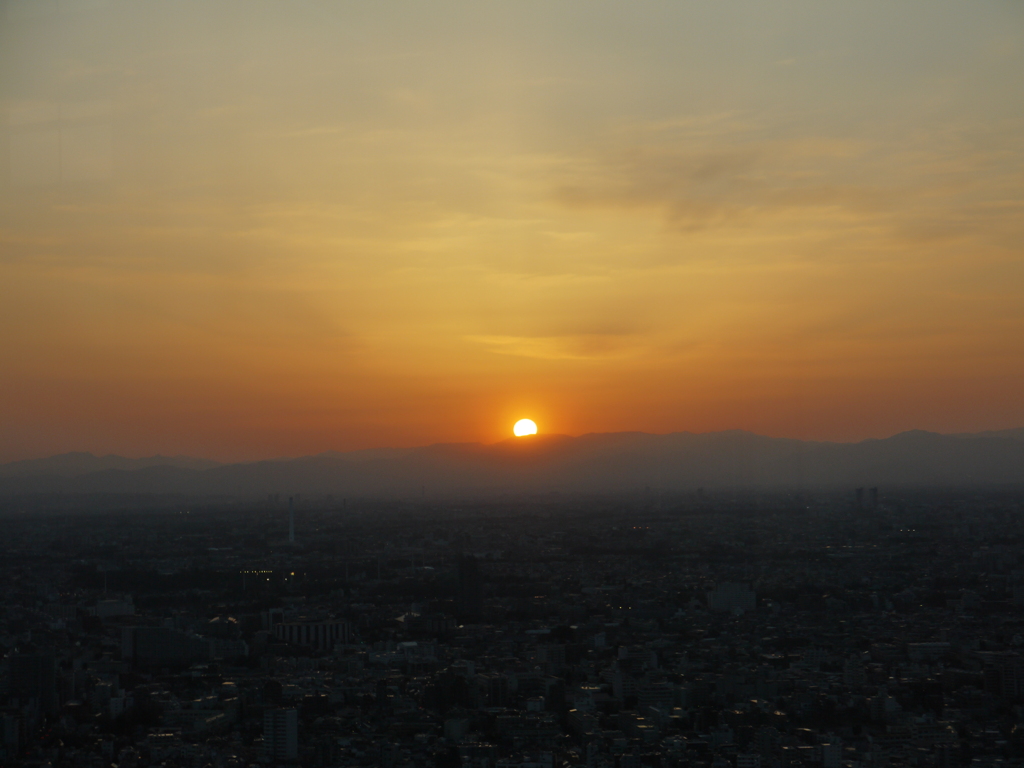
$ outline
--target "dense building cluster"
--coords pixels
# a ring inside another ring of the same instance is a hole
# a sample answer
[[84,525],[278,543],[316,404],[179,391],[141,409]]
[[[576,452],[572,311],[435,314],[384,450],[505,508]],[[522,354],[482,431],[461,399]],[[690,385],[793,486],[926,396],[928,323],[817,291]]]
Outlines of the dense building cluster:
[[292,533],[284,496],[260,504],[151,502],[143,510],[130,500],[49,500],[45,509],[15,500],[2,512],[0,634],[0,764],[45,766],[380,766],[384,768],[983,768],[1024,764],[1024,589],[1022,498],[1011,494],[854,493],[840,495],[638,494],[611,498],[506,498],[501,501],[404,504],[297,498]]

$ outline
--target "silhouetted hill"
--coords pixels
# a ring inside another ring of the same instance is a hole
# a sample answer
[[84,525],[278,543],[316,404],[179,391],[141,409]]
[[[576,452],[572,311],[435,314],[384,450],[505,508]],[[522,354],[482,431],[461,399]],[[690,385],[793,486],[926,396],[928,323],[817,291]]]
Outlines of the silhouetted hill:
[[[588,434],[577,437],[550,435],[511,439],[494,444],[440,444],[412,449],[378,449],[345,453],[330,452],[304,458],[211,466],[189,465],[198,460],[91,458],[106,464],[95,471],[32,473],[0,467],[0,493],[168,493],[258,496],[270,493],[330,493],[354,496],[415,496],[424,491],[434,496],[448,493],[572,491],[592,492],[619,491],[646,487],[684,490],[699,487],[789,488],[870,486],[961,487],[1024,485],[1024,429],[971,435],[944,435],[917,430],[857,443],[816,442],[766,437],[741,431],[655,435],[643,433]],[[36,463],[54,462],[53,467],[86,467],[89,460],[62,456]],[[130,461],[147,462],[145,466],[123,465]]]
[[87,452],[71,452],[46,458],[17,461],[0,465],[0,477],[31,476],[73,477],[106,470],[135,470],[157,466],[164,466],[200,470],[219,466],[218,462],[181,456],[168,457],[157,455],[150,457],[131,459],[115,455],[97,456]]
[[1024,428],[993,431],[988,431],[977,433],[959,433],[951,436],[962,438],[1003,438],[1024,441]]

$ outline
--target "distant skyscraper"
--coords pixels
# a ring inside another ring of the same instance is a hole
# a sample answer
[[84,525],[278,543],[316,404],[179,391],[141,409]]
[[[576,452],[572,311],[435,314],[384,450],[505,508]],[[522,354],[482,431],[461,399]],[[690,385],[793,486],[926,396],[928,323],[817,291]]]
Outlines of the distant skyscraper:
[[295,542],[294,506],[294,497],[290,496],[289,499],[289,543],[294,544]]
[[18,700],[22,707],[33,701],[37,701],[41,711],[49,713],[55,711],[57,707],[55,657],[50,654],[16,654],[10,657],[10,695]]
[[264,729],[263,740],[264,761],[271,762],[278,760],[293,761],[298,759],[298,726],[297,709],[269,709],[264,712]]
[[482,610],[482,594],[481,575],[479,565],[475,557],[465,556],[458,561],[458,602],[459,618],[464,621],[478,621]]

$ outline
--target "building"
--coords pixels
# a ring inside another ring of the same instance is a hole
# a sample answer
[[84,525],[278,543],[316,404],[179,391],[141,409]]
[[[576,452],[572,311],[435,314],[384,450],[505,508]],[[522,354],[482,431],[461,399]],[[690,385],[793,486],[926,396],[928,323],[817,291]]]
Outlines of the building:
[[214,638],[208,639],[209,647],[209,655],[211,659],[231,659],[249,656],[249,649],[248,644],[241,640],[234,639]]
[[675,700],[675,691],[670,683],[662,682],[653,682],[637,687],[638,707],[642,714],[647,707],[657,707],[671,710]]
[[277,623],[273,625],[274,635],[277,640],[293,644],[311,647],[318,650],[331,651],[336,643],[350,643],[351,633],[348,623],[342,620],[329,619],[327,620],[303,620]]
[[482,609],[482,577],[477,559],[471,556],[464,556],[458,560],[458,595],[457,608],[459,614],[458,618],[465,622],[475,622],[480,620]]
[[748,610],[753,610],[756,605],[756,595],[746,584],[728,583],[721,583],[712,591],[707,593],[708,605],[709,610],[736,613],[742,613]]
[[10,657],[10,683],[9,688],[10,696],[18,700],[20,706],[26,706],[33,702],[37,702],[41,712],[52,713],[57,709],[56,676],[55,658],[52,654],[38,653],[18,653]]
[[107,599],[98,601],[95,607],[87,609],[89,614],[102,618],[112,618],[126,616],[131,616],[135,614],[135,609],[131,597],[125,599]]
[[295,527],[294,504],[294,498],[290,496],[288,501],[289,509],[289,536],[288,540],[290,544],[295,544]]
[[135,627],[122,628],[122,658],[134,660],[139,663],[168,664],[174,665],[197,661],[206,660],[210,657],[210,646],[206,639],[167,627]]
[[0,713],[0,759],[6,764],[14,764],[22,742],[22,720],[14,713]]
[[824,743],[819,746],[821,758],[820,761],[823,768],[840,768],[843,756],[843,746],[840,740],[832,743]]
[[294,761],[298,759],[298,722],[297,709],[269,709],[264,712],[263,756],[265,762],[271,762],[279,760]]

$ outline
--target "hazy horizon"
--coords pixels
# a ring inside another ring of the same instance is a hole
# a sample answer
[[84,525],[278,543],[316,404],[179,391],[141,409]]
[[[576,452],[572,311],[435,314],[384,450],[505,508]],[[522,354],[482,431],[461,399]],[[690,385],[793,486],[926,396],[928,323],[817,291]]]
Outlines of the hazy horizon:
[[0,466],[40,461],[78,455],[102,459],[114,458],[135,461],[155,459],[176,460],[191,460],[207,462],[213,465],[245,464],[272,461],[285,461],[329,455],[372,454],[376,452],[405,451],[450,446],[473,446],[492,447],[535,439],[562,438],[573,440],[590,437],[607,437],[633,435],[640,435],[652,437],[669,437],[675,435],[690,435],[696,437],[706,437],[730,434],[744,434],[771,440],[789,440],[810,444],[815,443],[831,445],[854,445],[874,441],[884,441],[907,434],[919,433],[944,437],[978,437],[1001,436],[1019,432],[1024,438],[1024,426],[999,430],[989,430],[974,432],[939,433],[926,430],[912,429],[881,436],[871,436],[855,440],[810,440],[784,435],[771,435],[740,429],[731,429],[697,432],[682,430],[662,433],[633,430],[599,433],[593,432],[574,435],[546,433],[523,437],[508,436],[494,441],[453,441],[406,445],[379,446],[370,448],[356,448],[345,450],[329,449],[309,454],[273,455],[250,458],[214,458],[207,456],[160,453],[133,455],[110,453],[100,453],[85,448],[58,453],[24,457],[0,462]]

